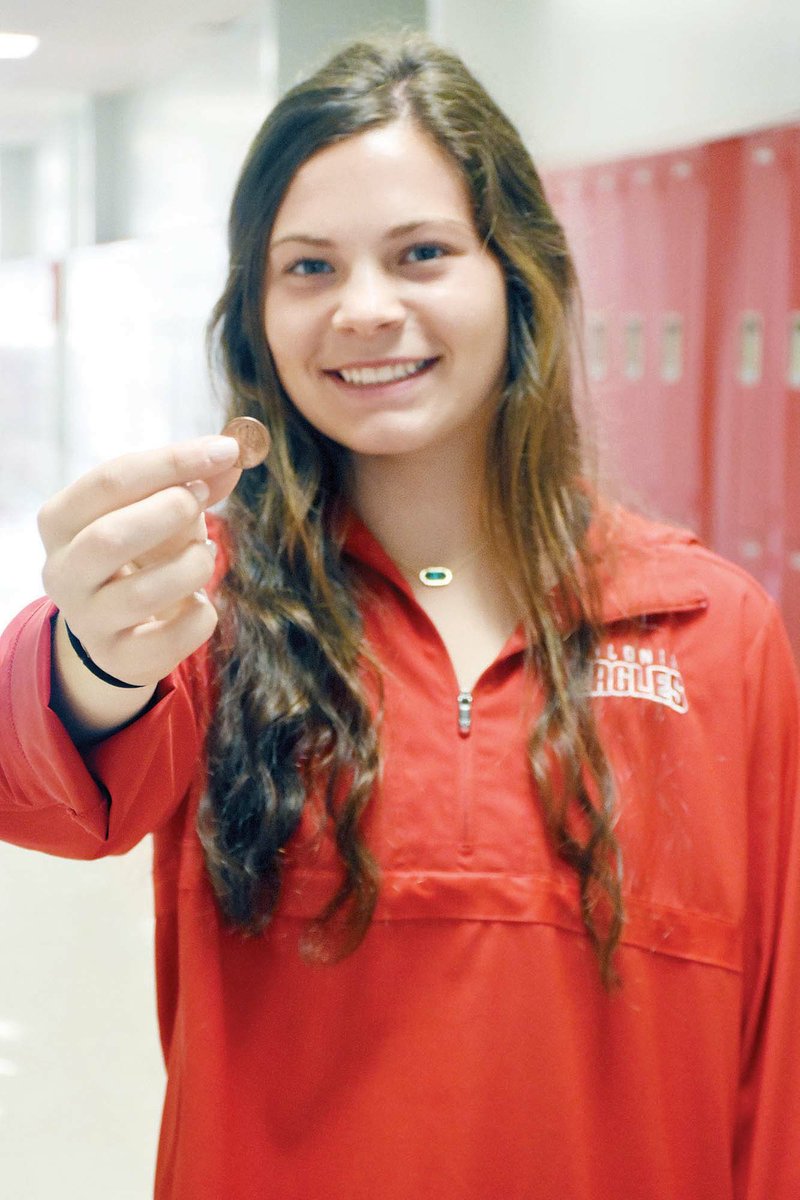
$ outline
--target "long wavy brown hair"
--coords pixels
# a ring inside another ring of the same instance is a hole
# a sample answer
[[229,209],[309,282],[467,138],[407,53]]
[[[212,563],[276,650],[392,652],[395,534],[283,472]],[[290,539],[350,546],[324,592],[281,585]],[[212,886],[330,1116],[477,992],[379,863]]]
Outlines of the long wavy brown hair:
[[299,166],[324,147],[397,119],[411,120],[449,156],[468,186],[478,232],[503,267],[507,283],[509,334],[506,384],[495,414],[486,459],[484,517],[498,562],[509,581],[528,639],[527,667],[542,680],[546,702],[528,737],[531,768],[553,846],[576,874],[576,899],[607,986],[615,977],[612,959],[623,924],[618,847],[614,835],[614,789],[590,704],[592,662],[597,640],[595,573],[586,541],[591,507],[574,404],[578,295],[575,273],[563,233],[518,133],[459,59],[419,35],[354,43],[282,98],[255,137],[235,191],[229,225],[230,274],[209,326],[209,345],[222,364],[229,392],[228,415],[254,415],[267,423],[273,440],[268,466],[245,472],[227,508],[233,556],[219,595],[221,618],[216,640],[219,691],[208,739],[209,787],[198,818],[207,864],[221,908],[236,925],[255,933],[269,920],[279,897],[283,848],[296,830],[310,787],[321,787],[342,870],[340,886],[310,928],[304,952],[330,963],[353,951],[369,927],[379,887],[379,869],[358,829],[380,771],[373,661],[364,643],[354,578],[342,554],[337,512],[347,468],[346,452],[311,426],[295,408],[276,375],[264,331],[265,261],[276,212]]

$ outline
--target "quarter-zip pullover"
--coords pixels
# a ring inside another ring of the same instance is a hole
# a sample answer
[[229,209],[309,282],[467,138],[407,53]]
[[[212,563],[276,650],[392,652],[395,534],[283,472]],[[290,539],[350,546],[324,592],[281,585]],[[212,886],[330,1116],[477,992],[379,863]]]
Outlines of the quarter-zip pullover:
[[156,1183],[156,1200],[408,1200],[419,1193],[448,1200],[796,1200],[800,1193],[800,830],[798,826],[798,693],[788,642],[773,603],[745,573],[707,552],[690,535],[614,510],[599,536],[604,623],[592,687],[599,728],[616,782],[627,921],[617,961],[623,987],[607,995],[580,918],[576,878],[550,845],[527,759],[526,738],[542,704],[541,688],[525,664],[522,632],[516,631],[468,694],[460,689],[443,641],[385,551],[354,516],[345,543],[363,584],[363,630],[384,672],[383,770],[364,828],[383,875],[375,918],[359,950],[337,966],[308,966],[297,953],[298,937],[336,889],[338,862],[310,803],[288,852],[279,910],[263,936],[246,938],[224,926],[208,881],[194,820],[204,783],[203,749],[208,691],[205,652],[198,652],[161,684],[153,707],[130,726],[79,754],[49,706],[51,603],[29,605],[4,635],[0,681],[0,836],[68,858],[122,853],[153,832],[159,1018],[168,1078]]

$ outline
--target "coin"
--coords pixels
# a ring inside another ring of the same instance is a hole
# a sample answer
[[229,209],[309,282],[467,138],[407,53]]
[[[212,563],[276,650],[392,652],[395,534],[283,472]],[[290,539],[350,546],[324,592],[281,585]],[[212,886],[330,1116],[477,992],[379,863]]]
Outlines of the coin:
[[271,442],[270,435],[264,424],[255,418],[247,417],[237,417],[228,422],[222,431],[222,436],[229,436],[235,438],[239,445],[240,451],[237,465],[243,469],[252,468],[264,462],[269,451]]

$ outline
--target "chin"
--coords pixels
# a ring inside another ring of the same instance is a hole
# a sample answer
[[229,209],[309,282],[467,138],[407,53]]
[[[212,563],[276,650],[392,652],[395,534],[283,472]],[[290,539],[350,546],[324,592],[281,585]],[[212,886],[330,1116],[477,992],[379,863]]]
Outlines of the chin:
[[356,437],[340,442],[352,454],[358,456],[382,458],[397,457],[424,451],[434,443],[430,437],[416,436],[398,433],[393,435],[389,434],[360,437]]
[[381,426],[376,423],[371,427],[345,430],[323,429],[324,433],[352,454],[377,457],[403,455],[425,449],[434,442],[434,435],[429,428],[400,427],[386,423]]

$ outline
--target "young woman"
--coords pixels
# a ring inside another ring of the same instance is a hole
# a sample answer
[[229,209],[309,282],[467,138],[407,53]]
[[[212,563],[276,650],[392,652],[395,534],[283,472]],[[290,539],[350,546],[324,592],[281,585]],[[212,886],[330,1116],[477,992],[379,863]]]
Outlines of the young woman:
[[[703,549],[690,534],[649,523],[598,498],[585,476],[574,405],[576,281],[565,241],[518,135],[457,58],[414,38],[353,45],[280,102],[253,143],[232,205],[230,277],[213,322],[230,389],[230,416],[260,418],[272,434],[268,462],[242,474],[233,440],[214,437],[122,458],[89,472],[42,509],[48,597],[23,612],[5,635],[0,733],[0,830],[10,841],[77,858],[122,852],[154,832],[159,1012],[168,1080],[155,1194],[164,1200],[308,1200],[312,1197],[569,1200],[795,1200],[800,1193],[800,1081],[794,1008],[800,989],[797,682],[776,608],[747,575]],[[228,495],[224,522],[202,514]]]

